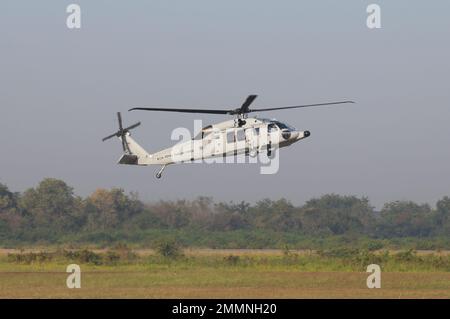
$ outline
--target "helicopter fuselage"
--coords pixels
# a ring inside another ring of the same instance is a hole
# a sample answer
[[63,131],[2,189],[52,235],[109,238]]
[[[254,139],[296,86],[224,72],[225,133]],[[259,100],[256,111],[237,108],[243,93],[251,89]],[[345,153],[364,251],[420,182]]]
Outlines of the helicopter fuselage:
[[240,119],[230,120],[204,127],[195,137],[186,141],[182,141],[171,147],[162,150],[144,157],[140,156],[137,161],[136,165],[167,165],[177,163],[181,163],[192,162],[212,158],[234,156],[241,154],[253,156],[264,151],[269,155],[273,149],[288,146],[310,135],[309,131],[300,131],[286,124],[276,120],[253,118]]

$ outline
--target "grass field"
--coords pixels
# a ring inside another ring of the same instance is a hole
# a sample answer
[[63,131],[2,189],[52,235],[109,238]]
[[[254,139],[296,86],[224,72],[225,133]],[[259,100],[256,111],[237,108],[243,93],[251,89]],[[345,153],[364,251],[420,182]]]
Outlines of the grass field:
[[[0,255],[0,298],[450,298],[450,257],[448,252],[435,253],[431,252],[402,254],[372,255],[360,257],[325,255],[307,251],[286,252],[274,250],[189,250],[181,257],[174,259],[162,258],[150,250],[137,251],[125,258],[118,258],[108,262],[75,260],[81,267],[81,289],[67,289],[66,284],[66,266],[74,260],[56,255],[45,260],[21,261],[14,260],[7,254],[17,254],[17,251],[1,250]],[[369,274],[365,272],[366,263],[371,262],[374,257],[382,269],[382,289],[367,289],[366,280]],[[97,254],[105,258],[107,252],[98,250]]]

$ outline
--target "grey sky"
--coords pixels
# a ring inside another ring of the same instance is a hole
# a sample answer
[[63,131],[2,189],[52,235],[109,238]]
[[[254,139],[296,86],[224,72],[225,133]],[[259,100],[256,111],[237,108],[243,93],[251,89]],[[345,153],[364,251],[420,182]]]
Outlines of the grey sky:
[[[162,1],[14,1],[0,1],[0,180],[17,192],[36,185],[44,177],[62,178],[81,195],[87,195],[98,187],[121,187],[128,191],[138,191],[143,200],[190,198],[200,195],[235,201],[285,197],[296,203],[330,192],[368,196],[376,207],[395,198],[433,203],[439,198],[450,193],[450,92],[449,88],[450,58],[450,3],[446,1],[364,1]],[[311,137],[281,151],[281,168],[277,175],[259,175],[259,165],[181,165],[169,167],[160,181],[153,178],[156,167],[142,168],[115,165],[122,150],[118,141],[101,142],[101,138],[117,129],[115,111],[122,111],[125,123],[144,122],[132,136],[151,153],[171,144],[170,135],[173,128],[182,126],[193,129],[193,120],[200,117],[204,123],[223,121],[228,117],[162,113],[126,112],[131,106],[204,107],[238,107],[247,95],[260,94],[253,107],[281,106],[345,99],[355,100],[358,104],[322,108],[260,113],[312,132]],[[82,30],[67,30],[65,7],[72,2],[80,3],[82,11]],[[369,30],[366,26],[366,6],[372,2],[380,4],[382,11],[382,30]]]

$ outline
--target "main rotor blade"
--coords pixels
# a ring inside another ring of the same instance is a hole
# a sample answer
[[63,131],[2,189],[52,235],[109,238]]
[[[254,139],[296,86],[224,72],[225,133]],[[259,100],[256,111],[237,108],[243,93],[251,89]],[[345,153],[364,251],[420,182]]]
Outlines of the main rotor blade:
[[156,108],[152,107],[148,108],[138,107],[133,108],[129,109],[129,111],[137,110],[152,111],[161,111],[172,112],[193,113],[198,113],[217,114],[230,114],[231,110],[227,110],[201,109],[189,109],[169,108]]
[[265,111],[278,110],[299,108],[331,105],[349,103],[356,103],[352,101],[343,101],[323,103],[302,105],[294,106],[280,107],[257,109],[249,109],[249,107],[257,97],[257,95],[249,95],[245,101],[240,108],[227,110],[221,109],[195,109],[173,108],[145,107],[135,107],[128,110],[131,111],[135,110],[154,111],[176,112],[187,113],[193,113],[216,114],[226,114],[230,115],[243,114],[247,113]]
[[257,95],[249,95],[245,101],[242,105],[239,111],[241,114],[248,113],[249,111],[249,107],[257,97]]
[[325,103],[311,104],[295,106],[279,107],[270,108],[256,109],[249,110],[248,112],[257,112],[263,111],[280,110],[287,109],[302,108],[307,107],[322,106],[339,104],[352,103],[356,103],[353,101],[340,101],[338,102],[331,102]]

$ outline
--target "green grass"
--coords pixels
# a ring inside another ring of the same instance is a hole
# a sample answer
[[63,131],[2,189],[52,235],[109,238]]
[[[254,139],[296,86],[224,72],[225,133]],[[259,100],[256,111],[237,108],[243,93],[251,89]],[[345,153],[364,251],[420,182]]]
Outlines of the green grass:
[[[106,258],[108,252],[96,252],[97,258],[90,254],[68,254],[61,251],[48,253],[45,261],[39,261],[38,253],[18,262],[16,256],[29,254],[16,252],[12,255],[0,254],[0,298],[72,298],[114,298],[272,298],[450,298],[450,256],[446,254],[418,254],[412,251],[398,253],[386,252],[370,253],[366,251],[340,250],[322,252],[260,251],[187,251],[183,257],[173,259],[161,257],[151,252],[133,254],[125,248],[116,252],[120,259]],[[82,271],[82,289],[67,289],[66,284],[66,266],[71,263],[79,263]],[[366,284],[366,266],[371,263],[378,263],[382,270],[382,289],[367,289]],[[95,263],[78,259],[90,256]]]
[[408,249],[427,250],[450,249],[450,237],[446,236],[419,238],[415,237],[389,238],[372,238],[367,236],[346,234],[347,235],[310,236],[297,232],[279,232],[267,230],[249,229],[226,231],[214,231],[192,228],[184,229],[164,229],[126,230],[117,230],[71,233],[64,235],[54,235],[29,232],[25,233],[24,236],[13,239],[3,238],[0,233],[0,242],[2,246],[15,248],[37,246],[46,246],[71,245],[75,247],[93,246],[98,247],[110,247],[117,244],[126,243],[137,248],[153,247],[160,241],[169,238],[175,238],[183,245],[187,247],[233,249],[263,249],[267,248],[282,249],[287,245],[292,248],[299,249],[335,249],[343,246],[347,247],[372,250],[381,249]]

